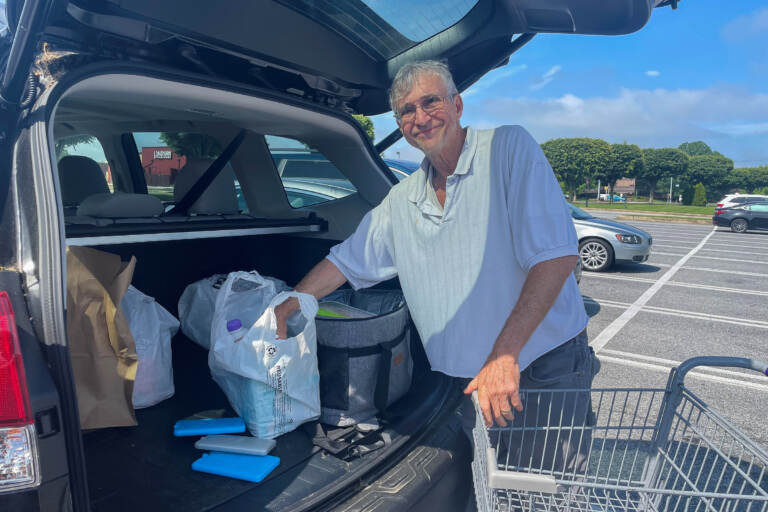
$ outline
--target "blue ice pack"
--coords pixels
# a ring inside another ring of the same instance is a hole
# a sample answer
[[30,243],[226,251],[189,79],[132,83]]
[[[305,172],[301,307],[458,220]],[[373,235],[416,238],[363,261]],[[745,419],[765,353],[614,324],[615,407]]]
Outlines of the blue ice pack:
[[223,434],[240,433],[245,432],[245,424],[242,418],[237,417],[233,418],[223,418],[190,420],[178,420],[174,426],[174,436],[190,436],[214,434]]
[[209,473],[259,483],[279,465],[280,461],[278,457],[267,455],[262,456],[215,452],[202,454],[204,455],[192,463],[192,469],[201,472]]

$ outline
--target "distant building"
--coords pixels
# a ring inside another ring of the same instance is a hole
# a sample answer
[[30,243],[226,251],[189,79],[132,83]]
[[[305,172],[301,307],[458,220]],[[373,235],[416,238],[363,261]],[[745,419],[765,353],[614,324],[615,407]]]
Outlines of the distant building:
[[164,146],[162,147],[143,147],[140,156],[141,164],[143,168],[147,185],[152,186],[171,186],[175,181],[176,176],[181,168],[186,164],[186,157],[178,155],[169,147]]
[[630,194],[634,194],[635,190],[635,178],[622,178],[616,181],[614,188],[614,193],[617,194],[622,194],[622,193],[626,195]]
[[112,183],[111,171],[109,165],[105,162],[97,162],[103,173],[107,182],[107,183],[111,185]]

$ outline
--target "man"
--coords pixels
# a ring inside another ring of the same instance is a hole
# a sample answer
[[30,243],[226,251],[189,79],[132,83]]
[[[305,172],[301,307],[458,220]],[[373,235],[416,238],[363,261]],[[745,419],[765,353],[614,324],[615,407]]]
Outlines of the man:
[[[467,396],[476,390],[486,425],[505,425],[524,409],[519,393],[521,381],[525,387],[588,388],[592,383],[594,357],[586,342],[587,317],[572,271],[577,262],[578,244],[573,224],[557,181],[537,142],[521,127],[506,126],[491,130],[476,130],[459,124],[464,106],[446,64],[428,60],[406,65],[396,74],[389,98],[404,139],[426,154],[420,169],[391,189],[384,201],[365,216],[353,235],[338,245],[295,288],[321,298],[348,281],[356,290],[397,276],[432,368],[461,379]],[[298,307],[294,298],[277,307],[278,335],[284,335],[285,318]]]

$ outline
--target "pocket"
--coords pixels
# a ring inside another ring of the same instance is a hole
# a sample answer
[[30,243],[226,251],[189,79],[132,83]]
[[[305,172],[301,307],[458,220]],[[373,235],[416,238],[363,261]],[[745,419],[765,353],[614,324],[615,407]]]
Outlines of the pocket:
[[582,344],[569,341],[538,358],[522,373],[521,387],[540,388],[582,389],[588,387],[592,377],[591,372],[591,357],[587,356],[591,348]]

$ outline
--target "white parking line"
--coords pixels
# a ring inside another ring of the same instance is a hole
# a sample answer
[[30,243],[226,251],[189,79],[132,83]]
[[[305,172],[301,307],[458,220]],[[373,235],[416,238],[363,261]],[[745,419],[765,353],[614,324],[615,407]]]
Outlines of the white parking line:
[[[693,267],[685,266],[680,270],[686,270],[703,271],[710,272],[731,274],[748,276],[757,277],[768,277],[768,274],[757,273],[753,272],[737,271],[722,269],[716,269],[704,267]],[[660,266],[663,264],[656,264]]]
[[[743,380],[704,374],[696,370],[692,370],[688,375],[692,377],[731,385],[735,385],[744,388],[750,388],[759,391],[768,392],[768,386],[764,384],[759,384],[750,382]],[[625,358],[614,357],[600,354],[598,357],[602,361],[612,362],[620,365],[636,367],[668,373],[670,368],[665,366],[654,364],[628,360]]]
[[753,252],[738,250],[711,249],[706,247],[701,250],[706,251],[716,252],[729,253],[733,253],[749,255],[764,256],[768,255],[768,254],[760,252]]
[[[634,359],[665,366],[669,369],[679,366],[683,361],[677,361],[638,354],[634,353],[609,349],[604,349],[602,353],[608,355],[630,359]],[[755,373],[746,373],[715,367],[698,367],[695,371],[702,373],[716,374],[728,377],[728,376],[738,378],[756,381],[766,386],[766,380],[764,375]]]
[[609,325],[595,338],[591,344],[596,353],[600,351],[642,308],[658,291],[662,286],[672,278],[679,268],[683,266],[697,251],[701,249],[712,236],[716,232],[713,228],[701,241],[698,246],[693,249],[679,260],[647,290],[625,311]]
[[[732,262],[739,262],[759,264],[764,265],[768,265],[768,261],[763,261],[747,260],[731,258],[724,258],[708,256],[692,256],[692,257]],[[677,253],[655,252],[654,254],[658,255],[673,256],[685,256]]]
[[[724,323],[748,327],[768,329],[768,322],[760,320],[754,320],[750,319],[705,313],[667,308],[646,305],[640,309],[644,312],[659,314],[678,317],[709,321],[719,323]],[[591,298],[584,298],[584,302],[596,305],[602,307],[608,307],[620,309],[628,309],[632,304],[628,303],[603,299],[595,299]]]
[[677,253],[670,253],[657,251],[653,251],[652,254],[653,255],[672,256],[685,256],[685,254]]
[[[768,296],[768,291],[750,290],[737,288],[721,287],[717,286],[683,282],[679,281],[669,281],[665,284],[672,286],[682,287],[732,293],[739,293],[751,295]],[[655,283],[656,280],[647,278],[631,277],[608,274],[583,274],[582,279],[585,277],[593,278],[610,279],[646,283]]]
[[722,243],[710,242],[706,245],[711,246],[733,247],[752,248],[759,248],[763,247],[768,248],[768,244],[764,245],[750,245],[740,244]]

